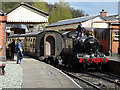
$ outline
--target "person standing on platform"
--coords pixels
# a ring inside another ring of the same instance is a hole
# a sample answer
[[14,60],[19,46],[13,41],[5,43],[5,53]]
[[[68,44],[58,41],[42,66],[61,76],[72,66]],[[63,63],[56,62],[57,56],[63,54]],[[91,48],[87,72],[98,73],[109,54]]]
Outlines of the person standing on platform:
[[15,60],[14,59],[15,46],[15,40],[13,40],[13,42],[11,44],[11,59]]
[[81,22],[79,22],[79,24],[77,28],[77,38],[82,36],[83,31]]
[[23,56],[22,50],[23,52],[22,47],[22,41],[20,39],[16,45],[17,58],[17,64],[19,64],[19,60],[21,64]]
[[8,45],[9,47],[9,56],[11,60],[14,60],[14,56],[15,48],[15,40],[14,40]]

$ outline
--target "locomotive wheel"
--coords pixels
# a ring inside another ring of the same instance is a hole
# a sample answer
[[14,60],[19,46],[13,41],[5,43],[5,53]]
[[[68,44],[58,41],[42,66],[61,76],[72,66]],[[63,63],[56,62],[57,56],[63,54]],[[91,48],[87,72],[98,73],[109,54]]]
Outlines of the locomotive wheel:
[[48,64],[52,64],[50,59],[46,59],[46,63]]
[[51,64],[51,60],[48,60],[48,64]]
[[80,67],[78,63],[72,63],[72,67],[74,70],[78,70]]
[[56,58],[53,62],[53,66],[55,66],[55,68],[58,64],[58,60]]
[[99,65],[98,69],[99,71],[103,71],[103,65]]
[[81,71],[87,71],[87,67],[85,63],[82,65]]
[[103,70],[102,66],[99,66],[99,70],[102,71]]
[[66,68],[67,66],[67,61],[66,63],[63,59],[63,63]]

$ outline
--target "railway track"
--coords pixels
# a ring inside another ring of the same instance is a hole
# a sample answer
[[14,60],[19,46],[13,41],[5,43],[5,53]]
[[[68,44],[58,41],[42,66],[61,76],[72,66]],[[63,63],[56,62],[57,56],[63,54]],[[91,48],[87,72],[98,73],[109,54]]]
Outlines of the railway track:
[[99,87],[100,86],[95,85],[92,83],[86,80],[81,78],[82,77],[78,77],[72,73],[68,72],[61,70],[68,75],[73,78],[81,81],[87,84],[95,89],[100,90],[102,89]]
[[[67,69],[68,68],[62,67],[62,68],[58,68],[61,69],[65,73],[74,79],[76,82],[79,83],[79,85],[81,85],[81,83],[85,83],[86,85],[83,86],[83,88],[86,88],[86,86],[89,86],[89,87],[87,87],[87,89],[90,87],[91,89],[96,89],[96,90],[109,90],[109,89],[116,89],[116,90],[119,90],[120,89],[120,82],[119,82],[116,84],[116,80],[120,81],[120,78],[110,74],[110,75],[108,73],[102,73],[102,72],[77,72],[73,70]],[[116,85],[117,85],[117,89],[116,89]],[[81,82],[81,83],[78,82]]]
[[86,73],[94,76],[108,81],[112,83],[116,83],[117,80],[118,82],[117,83],[120,87],[120,81],[119,83],[120,79],[120,78],[119,78],[114,75],[108,73],[98,72],[93,72],[95,73],[89,72],[84,72]]

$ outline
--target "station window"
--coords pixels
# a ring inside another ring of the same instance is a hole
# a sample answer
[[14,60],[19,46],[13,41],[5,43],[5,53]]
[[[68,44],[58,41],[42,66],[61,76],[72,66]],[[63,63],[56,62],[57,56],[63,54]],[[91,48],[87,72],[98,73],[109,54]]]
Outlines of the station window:
[[102,40],[107,40],[107,32],[103,32],[102,35]]
[[95,33],[95,39],[96,37],[99,41],[100,39],[100,34],[96,32]]
[[119,41],[119,30],[115,30],[112,35],[114,41]]
[[33,48],[35,48],[35,38],[33,41]]

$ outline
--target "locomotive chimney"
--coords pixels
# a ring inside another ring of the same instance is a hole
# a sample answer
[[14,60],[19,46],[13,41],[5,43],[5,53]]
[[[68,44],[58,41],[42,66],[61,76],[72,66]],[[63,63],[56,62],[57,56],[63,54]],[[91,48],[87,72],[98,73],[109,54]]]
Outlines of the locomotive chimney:
[[101,10],[100,14],[103,18],[104,17],[108,14],[107,13],[104,8],[103,10],[102,8],[102,12]]

